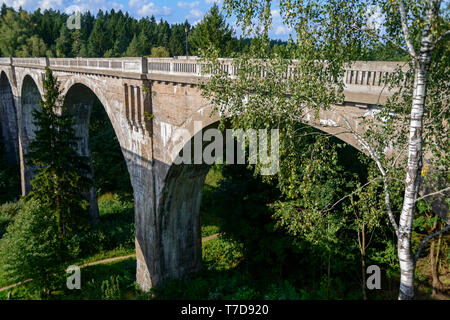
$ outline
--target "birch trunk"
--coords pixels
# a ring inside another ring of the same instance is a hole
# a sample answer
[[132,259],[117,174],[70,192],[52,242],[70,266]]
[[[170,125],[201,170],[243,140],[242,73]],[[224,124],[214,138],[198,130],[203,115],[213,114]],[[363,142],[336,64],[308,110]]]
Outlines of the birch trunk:
[[440,1],[430,1],[428,10],[426,11],[425,24],[422,35],[419,54],[415,61],[415,73],[413,97],[411,113],[408,153],[408,161],[406,173],[404,199],[399,223],[398,246],[398,254],[400,265],[400,281],[399,300],[408,300],[414,298],[414,275],[416,263],[411,248],[411,243],[412,227],[416,205],[415,204],[419,190],[420,184],[422,164],[422,141],[423,119],[429,71],[430,66],[432,49],[434,42],[434,37],[430,29],[430,25],[436,19]]

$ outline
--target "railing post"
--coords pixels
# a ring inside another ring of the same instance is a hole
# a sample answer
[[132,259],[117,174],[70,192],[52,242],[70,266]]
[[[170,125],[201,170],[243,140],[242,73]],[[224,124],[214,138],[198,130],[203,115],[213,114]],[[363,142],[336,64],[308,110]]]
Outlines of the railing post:
[[141,60],[141,73],[145,74],[148,73],[148,61],[146,57],[142,57]]

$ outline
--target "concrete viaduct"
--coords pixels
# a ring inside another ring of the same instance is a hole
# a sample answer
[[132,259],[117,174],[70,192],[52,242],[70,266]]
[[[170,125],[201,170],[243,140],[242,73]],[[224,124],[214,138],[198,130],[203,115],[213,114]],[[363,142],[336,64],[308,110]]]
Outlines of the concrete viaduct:
[[[39,107],[39,101],[43,95],[42,82],[46,66],[50,67],[60,83],[64,102],[75,116],[77,134],[81,137],[78,152],[90,157],[89,132],[89,119],[95,96],[102,102],[117,136],[126,161],[134,192],[136,233],[137,280],[142,290],[146,291],[167,278],[176,278],[200,269],[201,261],[201,240],[199,212],[204,180],[209,168],[207,165],[174,165],[170,154],[180,151],[171,136],[178,129],[187,129],[192,137],[219,120],[217,116],[210,117],[211,105],[201,95],[201,89],[197,84],[202,80],[201,65],[198,60],[191,58],[72,58],[0,58],[0,123],[8,161],[20,163],[23,195],[30,191],[30,181],[33,170],[25,165],[24,158],[34,134],[32,111]],[[383,78],[399,64],[392,62],[355,62],[345,75],[345,104],[333,108],[349,116],[355,129],[360,131],[357,118],[364,115],[374,105],[383,103],[388,93],[384,88]],[[340,121],[334,112],[326,112],[320,115],[320,122],[312,124],[329,133],[337,134],[339,129],[332,125]],[[223,59],[223,69],[232,76],[236,71],[230,61]],[[340,134],[339,138],[357,147],[357,143],[350,134]],[[95,216],[96,205],[95,190],[90,191],[91,210]],[[201,121],[203,128],[194,127],[194,121]]]

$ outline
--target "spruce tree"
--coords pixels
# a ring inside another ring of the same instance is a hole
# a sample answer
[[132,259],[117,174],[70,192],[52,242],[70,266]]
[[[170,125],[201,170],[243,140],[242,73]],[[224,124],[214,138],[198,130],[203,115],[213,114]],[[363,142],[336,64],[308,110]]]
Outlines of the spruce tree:
[[131,42],[126,51],[125,56],[130,57],[138,57],[142,55],[141,52],[139,45],[138,39],[137,38],[135,34]]
[[73,128],[73,116],[68,114],[65,106],[63,106],[57,80],[48,67],[43,83],[45,92],[44,99],[40,101],[41,110],[33,111],[34,123],[37,127],[35,140],[30,143],[30,150],[26,157],[29,164],[38,168],[38,173],[31,182],[33,189],[28,197],[39,201],[53,212],[58,222],[60,236],[63,237],[68,233],[82,229],[87,226],[87,211],[88,203],[82,195],[89,190],[93,182],[86,176],[90,169],[87,158],[79,155],[75,150],[78,139]]
[[200,50],[208,49],[209,47],[213,47],[219,50],[219,56],[224,57],[229,56],[232,50],[233,31],[226,22],[225,17],[221,14],[217,5],[213,5],[210,10],[196,27],[189,37],[189,42],[193,54],[200,54]]

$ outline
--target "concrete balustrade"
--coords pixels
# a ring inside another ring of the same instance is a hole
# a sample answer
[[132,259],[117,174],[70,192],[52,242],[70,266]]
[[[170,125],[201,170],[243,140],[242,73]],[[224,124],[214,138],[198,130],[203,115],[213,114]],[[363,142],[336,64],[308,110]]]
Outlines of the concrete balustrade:
[[[6,64],[16,66],[59,67],[79,69],[105,70],[129,73],[140,73],[182,75],[201,76],[205,65],[200,59],[195,57],[183,58],[74,58],[16,58],[4,57],[0,59],[0,64],[4,65]],[[352,63],[346,70],[344,78],[346,85],[379,86],[384,86],[387,77],[399,67],[405,69],[404,65],[398,62],[369,62],[357,61]],[[233,59],[219,59],[222,71],[232,76],[237,76],[237,68],[233,63]],[[283,78],[286,78],[290,76],[294,67],[289,67]],[[264,76],[265,71],[261,69],[261,76]]]
[[[144,79],[168,82],[177,82],[189,84],[196,84],[200,82],[202,77],[207,77],[206,70],[206,62],[197,57],[183,57],[165,58],[129,57],[121,58],[14,58],[6,57],[0,58],[0,65],[7,65],[15,67],[34,68],[42,69],[48,66],[55,70],[121,77],[126,77],[138,79]],[[355,61],[347,64],[343,78],[345,85],[345,102],[359,102],[367,104],[383,104],[391,93],[386,90],[386,79],[398,69],[405,71],[409,68],[406,62]],[[237,76],[238,68],[235,64],[233,59],[219,58],[220,69],[231,77]],[[280,78],[292,78],[295,74],[295,59],[292,65],[286,68],[286,72]],[[263,66],[255,73],[256,77],[265,77],[267,73]],[[364,99],[360,100],[362,95]]]

